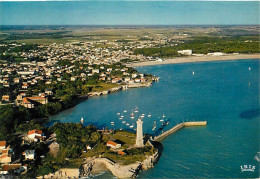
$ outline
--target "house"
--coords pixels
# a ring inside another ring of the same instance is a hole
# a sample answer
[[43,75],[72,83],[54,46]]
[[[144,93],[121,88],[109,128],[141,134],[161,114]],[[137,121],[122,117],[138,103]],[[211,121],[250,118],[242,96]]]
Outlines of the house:
[[0,152],[4,149],[6,148],[6,141],[0,141]]
[[20,78],[14,78],[14,83],[20,83]]
[[71,80],[69,81],[76,81],[77,79],[77,77],[73,77],[75,76],[71,77]]
[[26,108],[34,108],[34,104],[25,97],[24,99],[23,97],[22,105]]
[[37,102],[41,104],[47,104],[48,102],[48,98],[43,97],[39,97],[35,96],[37,97],[27,97],[28,100],[31,101]]
[[4,163],[3,164],[7,163],[11,163],[12,161],[13,154],[13,150],[8,146],[7,148],[2,149],[0,157],[0,163]]
[[180,54],[185,55],[192,55],[192,50],[188,49],[189,50],[184,50],[176,51]]
[[92,72],[92,74],[97,73],[99,73],[99,69],[93,69]]
[[130,81],[132,79],[129,77],[125,77],[124,80],[126,82]]
[[16,163],[18,164],[6,164],[2,165],[2,168],[0,170],[0,174],[9,174],[7,173],[11,170],[14,171],[14,172],[19,174],[20,173],[25,170],[26,170],[26,167],[22,166],[21,163]]
[[53,94],[53,93],[52,89],[45,89],[45,94],[49,95],[50,96],[54,95]]
[[112,72],[113,69],[111,68],[107,68],[107,72]]
[[31,141],[38,142],[38,141],[43,139],[46,137],[44,136],[42,131],[37,129],[35,129],[33,130],[28,131],[28,139]]
[[119,83],[120,82],[118,78],[114,78],[114,80],[113,78],[111,82],[114,83]]
[[24,84],[23,86],[22,84],[22,89],[28,89],[29,85],[28,84]]
[[120,150],[119,152],[118,150],[118,154],[121,155],[126,155],[126,153]]
[[8,95],[3,95],[2,97],[2,101],[4,101],[9,102],[10,100],[10,96]]
[[111,141],[111,140],[107,142],[107,146],[113,149],[116,149],[121,147],[121,144],[114,142],[116,141]]
[[25,160],[34,160],[35,158],[35,150],[25,150],[23,153],[24,157],[25,155]]
[[141,81],[141,79],[140,78],[136,78],[134,81],[137,83],[140,83]]
[[132,78],[136,78],[138,75],[139,74],[133,73],[132,76]]

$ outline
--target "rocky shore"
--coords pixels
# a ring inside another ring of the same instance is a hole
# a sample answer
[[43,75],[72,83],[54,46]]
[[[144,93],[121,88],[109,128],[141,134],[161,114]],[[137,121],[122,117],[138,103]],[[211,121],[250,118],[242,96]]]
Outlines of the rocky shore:
[[138,161],[135,163],[127,165],[123,165],[119,163],[116,163],[106,158],[87,158],[88,162],[83,165],[80,170],[80,176],[83,177],[95,175],[102,172],[102,171],[109,170],[112,174],[118,178],[133,178],[137,176],[141,170],[147,170],[153,167],[156,162],[157,162],[159,158],[159,154],[158,149],[155,154],[146,157],[146,159],[142,161]]
[[122,85],[118,87],[114,87],[109,89],[110,90],[106,90],[99,92],[89,92],[88,95],[89,97],[96,96],[106,95],[111,93],[116,92],[123,90],[125,90],[129,88],[134,88],[147,87],[151,86],[154,81],[158,81],[160,79],[157,77],[153,77],[155,78],[151,81],[153,82],[138,83],[134,83]]

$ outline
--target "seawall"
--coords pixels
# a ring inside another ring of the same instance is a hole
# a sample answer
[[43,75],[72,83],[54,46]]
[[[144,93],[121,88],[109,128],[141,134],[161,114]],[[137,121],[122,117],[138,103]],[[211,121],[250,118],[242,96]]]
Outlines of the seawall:
[[185,127],[200,126],[205,126],[207,125],[207,121],[196,121],[194,122],[186,122],[180,123],[176,125],[170,129],[159,135],[154,137],[155,142],[156,141],[160,141],[172,134],[176,132],[180,129],[184,128]]

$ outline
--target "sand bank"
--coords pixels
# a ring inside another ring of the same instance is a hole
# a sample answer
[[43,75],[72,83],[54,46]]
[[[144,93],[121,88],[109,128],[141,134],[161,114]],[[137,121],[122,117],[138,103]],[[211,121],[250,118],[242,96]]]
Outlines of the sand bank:
[[159,61],[150,61],[134,63],[126,66],[133,67],[145,66],[158,65],[170,64],[183,63],[201,62],[216,61],[234,60],[251,59],[260,59],[260,54],[227,54],[229,55],[217,56],[206,56],[208,55],[202,56],[190,56],[178,58],[164,59],[166,60],[161,62]]

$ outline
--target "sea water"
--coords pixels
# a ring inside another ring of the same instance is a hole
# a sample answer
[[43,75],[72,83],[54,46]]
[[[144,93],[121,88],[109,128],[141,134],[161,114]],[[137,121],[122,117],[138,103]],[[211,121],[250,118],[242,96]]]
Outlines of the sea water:
[[[215,62],[208,62],[162,65],[154,66],[138,67],[137,70],[144,73],[150,73],[161,78],[150,87],[131,89],[103,96],[89,98],[88,100],[70,109],[51,117],[52,121],[51,124],[57,121],[64,122],[79,122],[82,116],[84,119],[84,125],[92,124],[100,128],[123,129],[134,131],[136,121],[137,117],[144,113],[143,125],[144,133],[152,134],[156,133],[159,134],[164,131],[183,121],[208,121],[207,127],[193,127],[185,128],[170,136],[163,140],[162,144],[164,148],[160,159],[154,168],[140,173],[139,178],[203,178],[207,177],[214,178],[242,178],[253,177],[255,178],[259,176],[259,163],[254,159],[259,151],[259,122],[260,116],[259,93],[259,59],[253,59],[251,60],[239,60]],[[254,171],[241,171],[241,166],[246,165],[256,166]],[[111,178],[114,176],[107,171],[105,174],[96,178]],[[138,113],[135,113],[135,119],[130,119],[130,113],[138,107]],[[124,121],[134,126],[134,128],[130,128],[121,122]],[[162,126],[162,120],[170,122],[167,126]],[[156,129],[152,130],[155,122],[156,120]],[[118,119],[121,115],[125,115],[123,119]],[[110,125],[113,120],[114,126]],[[150,118],[146,115],[151,114]],[[123,110],[127,110],[126,114]],[[165,118],[161,117],[165,114]]]

